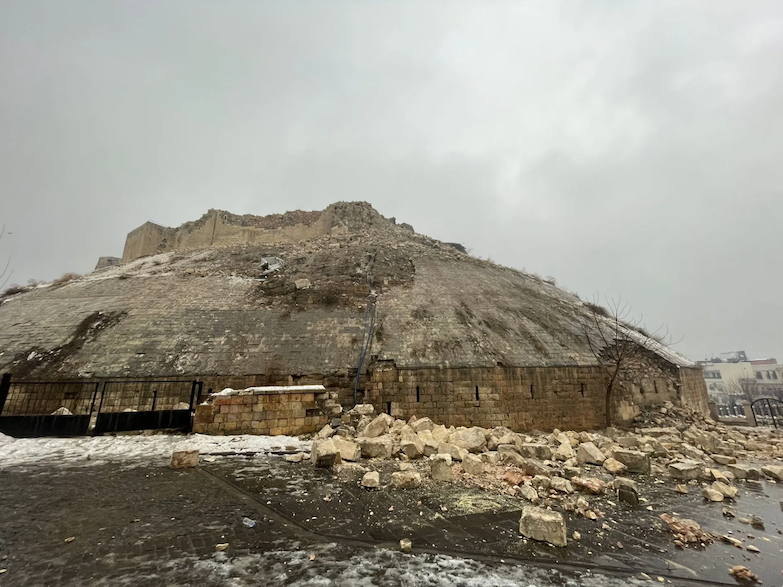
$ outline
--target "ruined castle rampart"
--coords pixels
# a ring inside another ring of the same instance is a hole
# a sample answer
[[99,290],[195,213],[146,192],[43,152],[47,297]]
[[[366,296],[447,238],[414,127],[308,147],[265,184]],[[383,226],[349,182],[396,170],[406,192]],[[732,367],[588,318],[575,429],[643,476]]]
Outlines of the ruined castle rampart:
[[130,232],[127,237],[122,259],[125,263],[147,256],[170,251],[200,249],[216,246],[248,244],[263,245],[274,245],[284,243],[292,243],[329,235],[340,235],[361,227],[366,222],[370,225],[380,222],[388,222],[379,215],[365,210],[355,218],[346,215],[338,203],[323,211],[311,212],[298,211],[268,216],[237,215],[221,210],[210,209],[201,219],[173,228],[165,227],[152,222],[148,222]]

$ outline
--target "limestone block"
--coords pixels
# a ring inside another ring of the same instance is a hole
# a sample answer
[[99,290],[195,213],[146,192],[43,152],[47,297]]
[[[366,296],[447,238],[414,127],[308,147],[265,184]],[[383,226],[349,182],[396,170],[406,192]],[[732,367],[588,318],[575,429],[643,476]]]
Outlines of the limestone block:
[[424,453],[425,446],[417,434],[411,432],[404,435],[400,443],[400,450],[409,458],[413,459],[421,457]]
[[472,453],[481,453],[486,447],[486,430],[478,427],[463,429],[459,429],[450,435],[449,442],[459,448],[462,448]]
[[463,470],[467,473],[471,475],[482,475],[485,469],[485,465],[481,458],[472,454],[467,454],[462,462]]
[[413,471],[398,471],[391,474],[392,484],[396,487],[403,489],[412,489],[420,486],[422,479],[420,473]]
[[354,462],[361,458],[361,448],[359,444],[340,436],[333,436],[332,440],[339,453],[341,460]]
[[438,454],[431,457],[431,475],[433,480],[438,481],[451,481],[453,478],[452,459],[449,454]]
[[605,460],[603,464],[603,468],[609,472],[613,474],[621,474],[627,470],[627,466],[615,459],[610,457]]
[[381,414],[371,421],[360,433],[360,437],[371,438],[375,438],[387,434],[389,430],[389,425],[388,416],[385,414]]
[[552,451],[549,445],[537,443],[522,443],[518,450],[523,456],[544,460],[550,460],[552,457]]
[[724,500],[724,495],[719,491],[712,487],[707,486],[702,489],[702,493],[703,497],[709,501],[716,502],[720,502]]
[[738,494],[738,489],[735,487],[725,483],[719,481],[715,481],[711,486],[714,490],[718,491],[725,497],[732,499],[736,498]]
[[199,454],[199,450],[182,450],[178,451],[173,451],[171,457],[170,467],[174,469],[189,468],[194,467],[198,465]]
[[702,471],[702,467],[700,463],[690,460],[685,460],[672,463],[668,466],[668,473],[672,478],[680,480],[689,480],[698,479]]
[[593,442],[585,442],[580,444],[576,452],[576,456],[577,462],[581,465],[587,464],[602,465],[606,459],[606,456],[597,448]]
[[596,478],[575,476],[570,479],[571,484],[578,489],[597,495],[605,493],[606,484],[601,480]]
[[736,463],[734,464],[727,464],[726,467],[737,479],[742,479],[757,480],[761,478],[762,474],[761,470],[757,467],[744,464]]
[[389,434],[374,438],[359,438],[358,441],[361,447],[362,457],[367,458],[391,458],[393,447],[393,442]]
[[311,456],[311,460],[312,464],[318,467],[331,467],[338,462],[339,452],[333,439],[328,439],[312,441]]
[[330,424],[326,424],[320,431],[315,434],[313,438],[318,440],[323,439],[329,438],[335,434],[335,430],[332,428]]
[[361,485],[366,488],[373,489],[379,487],[380,483],[379,473],[376,471],[369,471],[362,476]]
[[561,461],[566,461],[570,459],[575,457],[575,453],[570,443],[571,442],[564,442],[558,447],[553,455],[556,460]]
[[761,470],[766,477],[778,480],[779,481],[783,481],[783,466],[772,465],[768,465],[761,468]]
[[435,426],[431,419],[427,417],[424,417],[410,422],[410,426],[414,431],[418,433],[424,431],[432,431]]
[[538,493],[531,485],[519,485],[518,494],[522,497],[527,500],[535,504],[539,502],[540,500]]
[[567,536],[565,519],[561,513],[548,510],[533,506],[525,506],[521,515],[519,529],[521,534],[526,537],[538,541],[547,542],[556,546],[563,547],[567,545]]
[[617,449],[612,452],[612,457],[626,466],[629,472],[636,473],[646,474],[650,472],[650,459],[649,455],[643,452],[623,449]]
[[438,454],[449,454],[453,460],[457,461],[461,461],[463,457],[463,454],[467,454],[467,451],[449,443],[441,442],[438,446]]

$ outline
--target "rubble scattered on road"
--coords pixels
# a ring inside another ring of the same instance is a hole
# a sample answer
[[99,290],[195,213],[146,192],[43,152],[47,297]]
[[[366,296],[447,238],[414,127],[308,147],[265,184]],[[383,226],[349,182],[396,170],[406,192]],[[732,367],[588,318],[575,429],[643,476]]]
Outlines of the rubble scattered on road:
[[[519,433],[502,426],[494,428],[443,426],[426,417],[406,421],[376,412],[371,404],[357,405],[314,435],[310,461],[321,466],[332,467],[341,474],[360,471],[360,485],[369,489],[411,489],[431,483],[454,483],[519,499],[529,512],[529,519],[562,510],[593,520],[601,520],[605,514],[587,501],[593,495],[604,501],[614,492],[618,503],[609,502],[612,507],[655,509],[644,495],[653,485],[668,484],[674,494],[688,495],[692,487],[709,502],[721,502],[738,498],[741,484],[749,484],[765,478],[773,482],[780,480],[783,470],[778,464],[783,456],[783,433],[777,431],[731,428],[666,402],[662,407],[644,409],[631,430],[610,429],[587,432],[564,431]],[[669,525],[678,546],[710,544],[715,537],[691,520],[664,513],[660,518]],[[379,462],[394,459],[400,468],[393,472]],[[565,544],[559,532],[544,541]],[[305,457],[287,455],[289,462],[304,461]],[[537,535],[537,531],[526,526],[525,532]]]

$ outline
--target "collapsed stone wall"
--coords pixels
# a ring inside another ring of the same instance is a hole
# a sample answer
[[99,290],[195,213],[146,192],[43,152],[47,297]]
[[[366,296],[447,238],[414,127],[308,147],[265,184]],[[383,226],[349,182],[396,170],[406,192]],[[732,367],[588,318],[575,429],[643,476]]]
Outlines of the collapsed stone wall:
[[211,397],[208,402],[197,406],[193,428],[194,432],[219,435],[233,434],[297,435],[315,432],[327,424],[335,417],[339,417],[343,410],[337,401],[338,393],[324,390],[316,391],[304,389],[278,390],[266,390],[262,388],[251,389]]
[[689,408],[706,416],[709,412],[707,403],[708,397],[705,383],[699,367],[689,368],[679,367],[665,360],[654,352],[646,350],[636,356],[632,357],[623,364],[613,398],[614,422],[621,425],[627,424],[640,414],[642,406],[657,405],[669,402]]

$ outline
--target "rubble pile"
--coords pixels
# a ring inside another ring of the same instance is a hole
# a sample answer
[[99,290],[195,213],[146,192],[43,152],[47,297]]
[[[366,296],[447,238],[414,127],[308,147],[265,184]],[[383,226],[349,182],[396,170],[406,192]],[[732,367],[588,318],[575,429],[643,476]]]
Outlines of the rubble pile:
[[[363,473],[362,486],[371,490],[387,486],[404,489],[434,482],[454,482],[516,497],[530,506],[525,523],[520,525],[530,537],[557,536],[556,543],[562,543],[565,530],[559,531],[560,520],[535,510],[557,508],[597,521],[604,514],[589,501],[594,496],[608,496],[636,507],[643,502],[644,483],[671,484],[672,495],[687,494],[690,487],[711,503],[736,499],[743,483],[753,483],[763,478],[773,482],[783,480],[783,435],[776,431],[730,428],[668,403],[643,413],[632,430],[609,429],[598,432],[565,431],[518,433],[506,428],[446,427],[426,418],[412,418],[407,422],[385,414],[376,415],[372,404],[357,405],[314,435],[310,460],[313,465]],[[692,521],[665,514],[661,516],[673,533],[676,545],[706,545],[715,538]],[[398,461],[400,470],[383,479],[374,463],[377,459]],[[559,529],[555,532],[528,529],[541,519]]]

